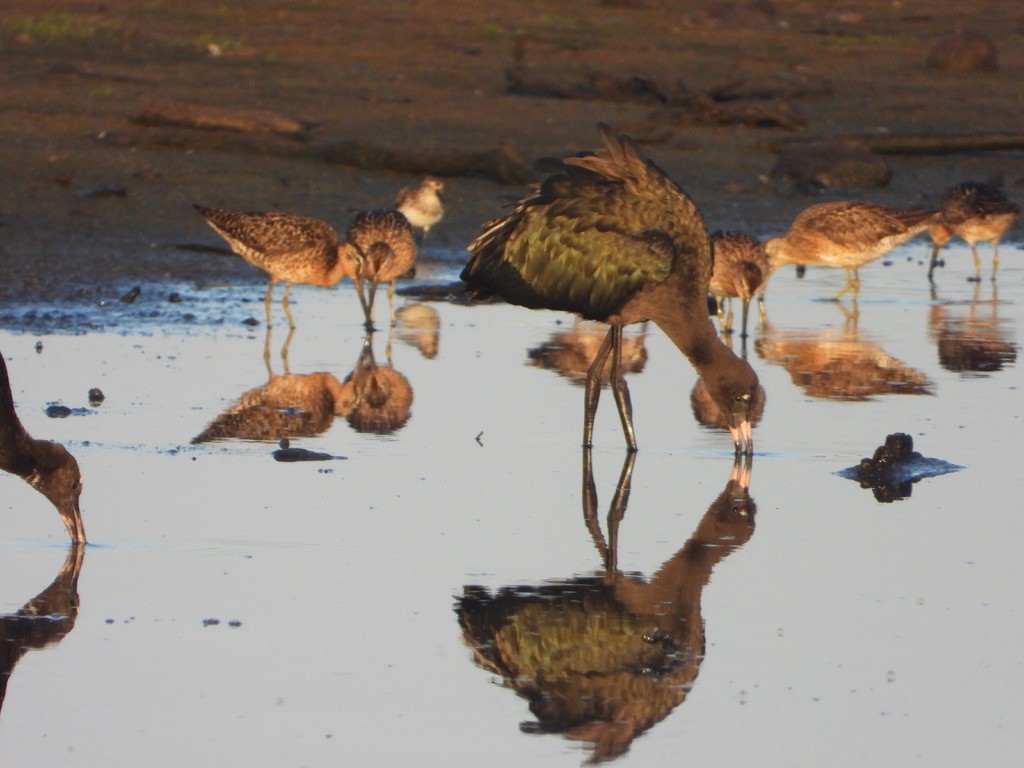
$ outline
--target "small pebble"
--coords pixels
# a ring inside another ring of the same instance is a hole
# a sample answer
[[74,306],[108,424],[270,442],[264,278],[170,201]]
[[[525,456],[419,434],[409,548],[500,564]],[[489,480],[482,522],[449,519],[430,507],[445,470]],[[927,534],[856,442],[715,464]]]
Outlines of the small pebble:
[[139,286],[135,286],[129,291],[127,293],[120,297],[120,301],[124,303],[130,304],[134,302],[141,292],[141,288]]
[[91,405],[97,405],[101,403],[105,400],[105,394],[97,387],[92,387],[88,393],[88,398]]
[[51,418],[66,418],[72,414],[72,409],[66,406],[58,404],[50,404],[45,411],[46,415]]

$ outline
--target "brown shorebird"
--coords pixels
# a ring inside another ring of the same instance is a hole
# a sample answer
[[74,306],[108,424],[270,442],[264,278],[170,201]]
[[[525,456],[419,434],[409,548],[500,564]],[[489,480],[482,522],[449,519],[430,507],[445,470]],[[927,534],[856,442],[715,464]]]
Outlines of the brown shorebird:
[[606,322],[611,326],[587,374],[583,444],[590,446],[605,363],[611,353],[611,384],[629,451],[637,450],[629,395],[622,364],[622,330],[625,325],[651,320],[659,326],[705,378],[712,396],[727,414],[736,452],[752,453],[750,408],[758,383],[754,370],[721,342],[706,309],[712,266],[711,244],[702,216],[691,199],[653,163],[645,158],[631,139],[615,135],[607,125],[598,125],[605,146],[597,154],[565,158],[535,193],[520,201],[511,215],[485,225],[484,231],[468,246],[473,255],[460,276],[479,294],[494,294],[521,306],[574,312],[588,319]]
[[[710,291],[716,300],[719,318],[723,332],[731,333],[733,316],[731,305],[727,315],[722,307],[726,299],[739,298],[742,302],[741,337],[746,338],[749,303],[754,296],[763,294],[769,272],[768,259],[763,246],[757,239],[744,233],[719,231],[711,235],[714,263],[710,284]],[[761,306],[762,322],[764,319],[763,300]]]
[[0,354],[0,469],[19,476],[41,493],[56,507],[72,541],[76,543],[86,543],[86,538],[79,503],[82,486],[81,473],[76,460],[64,446],[50,441],[33,439],[25,430],[16,414],[6,364]]
[[858,269],[862,266],[878,258],[926,229],[937,215],[934,211],[893,209],[874,204],[857,202],[829,202],[810,206],[798,215],[784,237],[770,239],[764,244],[772,271],[786,263],[819,265],[844,268],[847,279],[846,285],[833,299],[838,299],[846,293],[852,291],[853,300],[857,300],[860,284]]
[[995,280],[999,264],[998,245],[1000,239],[1013,223],[1020,211],[1020,206],[1009,200],[1001,190],[988,184],[968,181],[954,186],[947,190],[943,199],[941,212],[928,229],[934,246],[928,274],[930,281],[937,263],[940,249],[954,236],[959,236],[970,245],[975,265],[975,280],[981,281],[981,263],[976,248],[976,242],[991,242],[993,246],[992,280]]
[[271,326],[271,301],[275,282],[284,282],[286,286],[282,299],[282,305],[290,327],[295,327],[288,303],[291,286],[296,283],[325,287],[333,286],[346,276],[353,277],[357,268],[350,255],[341,252],[338,236],[330,225],[318,219],[287,213],[238,212],[217,208],[210,208],[195,204],[195,208],[229,244],[234,252],[251,264],[267,273],[270,281],[265,295],[267,325]]
[[[393,297],[395,280],[407,272],[413,265],[417,256],[417,250],[409,222],[403,214],[393,209],[379,209],[358,213],[347,230],[346,239],[341,248],[343,261],[357,265],[352,275],[363,308],[367,330],[373,330],[373,307],[377,288],[380,283],[388,283],[387,292],[391,323],[396,322]],[[363,280],[369,283],[367,290],[363,290]]]
[[421,242],[425,242],[428,233],[431,227],[442,219],[444,212],[443,204],[439,194],[444,188],[444,182],[436,177],[428,176],[415,188],[409,187],[403,188],[397,193],[394,204],[395,208],[405,216],[413,227],[422,228],[423,232]]

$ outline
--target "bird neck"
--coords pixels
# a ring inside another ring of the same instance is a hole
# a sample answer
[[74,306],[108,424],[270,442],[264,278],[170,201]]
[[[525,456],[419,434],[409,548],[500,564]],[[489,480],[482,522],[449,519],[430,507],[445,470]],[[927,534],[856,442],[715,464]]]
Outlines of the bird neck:
[[708,310],[705,292],[695,290],[691,282],[671,276],[652,292],[645,308],[647,318],[655,322],[683,353],[699,372],[725,355],[733,354],[718,337]]

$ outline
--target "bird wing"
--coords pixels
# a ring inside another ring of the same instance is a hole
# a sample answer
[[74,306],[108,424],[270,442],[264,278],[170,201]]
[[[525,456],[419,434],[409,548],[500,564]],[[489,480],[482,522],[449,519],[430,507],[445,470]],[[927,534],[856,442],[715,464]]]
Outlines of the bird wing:
[[[606,148],[594,155],[566,158],[555,175],[549,177],[538,192],[520,202],[511,215],[491,223],[469,247],[473,255],[463,272],[463,280],[519,305],[574,311],[588,318],[603,320],[616,313],[647,284],[662,282],[675,269],[679,255],[693,247],[691,238],[695,233],[707,249],[707,232],[693,202],[653,164],[643,158],[630,140],[614,135],[607,126],[600,126]],[[705,292],[710,276],[710,263],[697,269],[691,279],[703,282]]]

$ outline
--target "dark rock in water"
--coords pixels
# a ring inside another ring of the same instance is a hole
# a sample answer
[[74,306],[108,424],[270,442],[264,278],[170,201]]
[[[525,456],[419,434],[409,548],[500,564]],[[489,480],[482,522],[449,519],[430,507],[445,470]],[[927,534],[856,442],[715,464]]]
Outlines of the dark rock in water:
[[141,287],[135,286],[125,294],[119,298],[121,302],[130,304],[134,302],[141,293]]
[[41,354],[43,350],[43,345],[41,341],[37,341],[35,345],[35,350],[37,354]]
[[871,488],[877,501],[886,503],[911,496],[912,484],[920,479],[941,475],[964,468],[940,459],[928,458],[913,450],[913,438],[906,433],[894,433],[887,436],[883,445],[876,449],[872,458],[865,458],[856,466],[840,470],[837,475],[859,481],[862,488]]
[[66,418],[72,414],[72,409],[66,406],[58,404],[50,404],[45,411],[46,415],[51,418]]
[[92,387],[88,393],[88,398],[91,405],[95,406],[101,404],[105,399],[105,395],[98,387]]
[[173,292],[168,295],[168,302],[173,303],[179,303],[183,300],[180,294],[176,292]]
[[290,447],[290,441],[286,438],[282,438],[279,443],[280,448],[272,453],[275,460],[282,462],[317,461],[344,460],[348,458],[346,457],[333,455],[321,452],[310,451],[306,449]]

